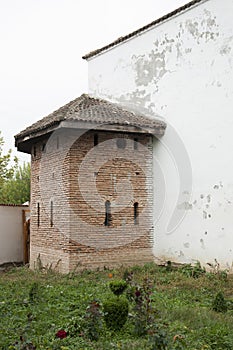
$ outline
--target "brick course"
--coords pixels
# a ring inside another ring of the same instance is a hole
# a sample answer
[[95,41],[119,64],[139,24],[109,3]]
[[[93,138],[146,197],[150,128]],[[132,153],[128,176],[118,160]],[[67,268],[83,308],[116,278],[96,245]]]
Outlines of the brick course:
[[[90,130],[80,135],[76,129],[59,130],[59,131],[36,142],[32,150],[31,191],[31,268],[35,266],[39,255],[43,265],[51,266],[61,272],[68,272],[78,268],[100,268],[144,263],[153,260],[152,248],[153,231],[152,160],[152,137],[147,134],[143,134]],[[106,201],[111,202],[110,226],[105,226],[106,213],[105,208]],[[134,203],[138,203],[138,223],[135,224],[135,214]],[[98,145],[94,147],[94,138],[98,133]],[[126,143],[125,148],[119,148],[122,143]],[[134,139],[138,141],[136,149]],[[38,215],[40,222],[38,227]]]

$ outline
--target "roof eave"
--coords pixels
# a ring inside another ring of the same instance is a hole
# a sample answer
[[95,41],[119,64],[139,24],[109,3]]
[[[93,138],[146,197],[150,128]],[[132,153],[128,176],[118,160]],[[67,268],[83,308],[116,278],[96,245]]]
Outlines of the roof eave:
[[134,133],[151,134],[157,136],[163,136],[165,132],[167,126],[165,122],[160,121],[159,120],[157,126],[156,124],[152,126],[144,125],[121,124],[119,123],[100,123],[80,121],[71,120],[67,121],[64,121],[60,123],[59,128],[67,128],[87,130],[99,130],[103,131],[122,132]]
[[53,126],[47,127],[35,131],[27,132],[15,135],[15,146],[17,149],[17,150],[21,152],[30,154],[31,153],[31,149],[33,145],[36,141],[37,140],[44,137],[49,134],[50,134],[56,130],[59,126],[59,124],[54,124]]
[[150,134],[159,137],[163,136],[167,127],[165,122],[158,121],[157,125],[150,126],[146,125],[145,126],[141,125],[120,124],[108,123],[99,123],[82,121],[68,120],[64,120],[58,124],[51,127],[42,129],[37,131],[26,134],[21,135],[19,134],[15,136],[15,145],[18,151],[30,154],[34,143],[57,130],[64,128],[68,129],[93,130],[120,132],[134,133],[143,134]]

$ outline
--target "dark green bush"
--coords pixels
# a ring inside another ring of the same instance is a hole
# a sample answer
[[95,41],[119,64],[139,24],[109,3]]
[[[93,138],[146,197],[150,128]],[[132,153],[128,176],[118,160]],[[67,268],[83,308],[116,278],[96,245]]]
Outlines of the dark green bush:
[[128,314],[129,305],[127,299],[123,297],[119,298],[114,297],[105,301],[103,304],[104,315],[104,319],[107,327],[111,330],[115,330],[115,331],[119,330],[123,327],[127,320]]
[[226,301],[222,292],[218,292],[216,296],[214,300],[213,299],[212,307],[214,311],[219,312],[226,312],[228,307],[227,306],[227,301]]
[[117,296],[121,295],[125,290],[127,287],[127,282],[123,280],[119,280],[117,281],[111,281],[109,284],[109,286],[112,292]]

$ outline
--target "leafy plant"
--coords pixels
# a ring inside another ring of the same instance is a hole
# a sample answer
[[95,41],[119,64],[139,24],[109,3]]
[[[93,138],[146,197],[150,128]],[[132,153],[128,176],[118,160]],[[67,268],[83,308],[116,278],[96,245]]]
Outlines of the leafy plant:
[[150,335],[149,339],[150,349],[153,350],[164,350],[168,349],[168,345],[169,343],[168,339],[168,335],[166,331],[163,327],[156,325],[153,330],[150,330],[149,335]]
[[98,340],[102,329],[102,313],[100,309],[100,303],[97,301],[92,301],[86,310],[85,321],[85,332],[88,338],[88,339],[96,341]]
[[117,331],[121,329],[127,321],[129,308],[128,300],[127,299],[123,297],[119,298],[118,297],[115,297],[111,298],[107,299],[109,300],[104,301],[103,305],[104,315],[104,319],[108,328],[111,330]]
[[205,274],[206,272],[206,270],[203,266],[202,268],[200,262],[195,262],[197,263],[193,266],[190,264],[186,264],[181,268],[181,272],[188,277],[198,278]]
[[128,270],[129,269],[125,269],[123,273],[123,280],[126,281],[127,284],[130,284],[133,278],[133,272]]
[[109,284],[109,286],[114,295],[118,296],[122,294],[123,294],[123,293],[127,287],[127,282],[123,280],[120,280],[116,281],[111,281]]
[[172,263],[169,259],[166,264],[166,271],[168,271],[168,272],[172,271]]
[[34,282],[31,287],[29,291],[29,299],[30,303],[32,303],[36,301],[37,298],[38,300],[39,296],[39,287],[38,282]]
[[36,350],[36,346],[34,345],[33,344],[31,341],[26,339],[22,336],[20,336],[20,340],[16,342],[15,343],[14,345],[9,347],[9,349],[14,350]]
[[226,312],[228,307],[227,305],[227,301],[226,301],[222,292],[218,292],[213,301],[212,306],[213,310],[217,312]]
[[155,311],[153,310],[151,297],[153,288],[153,284],[151,280],[146,277],[143,281],[142,285],[136,284],[132,282],[128,294],[127,292],[128,299],[134,302],[133,312],[134,334],[138,336],[142,336],[142,335],[146,334],[149,325],[153,323],[154,319]]

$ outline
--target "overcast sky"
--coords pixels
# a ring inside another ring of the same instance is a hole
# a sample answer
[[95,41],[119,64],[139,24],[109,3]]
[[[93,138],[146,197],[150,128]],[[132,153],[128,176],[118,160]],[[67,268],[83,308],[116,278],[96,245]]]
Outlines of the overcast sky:
[[[99,0],[0,0],[0,108],[0,128],[6,143],[6,149],[14,148],[14,135],[26,127],[83,93],[87,91],[87,63],[81,56],[137,29],[188,2],[188,0]],[[21,160],[30,160],[21,153],[17,153]]]

